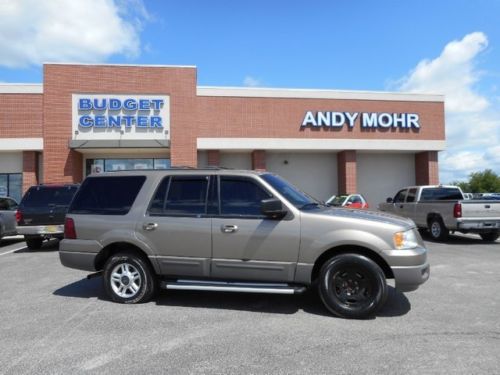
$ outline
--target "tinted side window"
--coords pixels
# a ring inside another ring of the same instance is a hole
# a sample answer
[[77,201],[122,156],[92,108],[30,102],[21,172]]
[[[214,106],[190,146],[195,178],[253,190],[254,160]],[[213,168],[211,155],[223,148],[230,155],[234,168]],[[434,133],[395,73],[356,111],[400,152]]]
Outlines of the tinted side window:
[[250,216],[261,216],[261,200],[269,198],[273,196],[271,195],[255,182],[248,179],[228,177],[221,177],[220,182],[221,215]]
[[416,188],[413,188],[409,189],[407,197],[406,202],[409,203],[415,202],[417,189]]
[[174,216],[195,215],[206,214],[206,202],[209,177],[205,176],[178,176],[176,177],[165,177],[160,184],[150,205],[149,211],[150,215],[170,215]]
[[420,200],[457,200],[464,199],[459,189],[455,188],[427,188],[422,191]]
[[4,198],[0,198],[0,210],[9,210],[9,204],[8,200]]
[[208,184],[208,176],[194,176],[192,177],[172,177],[169,186],[166,200],[164,208],[164,213],[168,215],[183,215],[185,214],[192,215],[206,214],[206,204]]
[[400,191],[399,191],[396,195],[394,199],[394,203],[400,203],[405,201],[407,190],[405,189]]
[[80,189],[76,195],[69,210],[70,213],[81,214],[121,215],[127,214],[136,198],[146,178],[145,176],[114,176],[112,177],[88,177],[83,183]]

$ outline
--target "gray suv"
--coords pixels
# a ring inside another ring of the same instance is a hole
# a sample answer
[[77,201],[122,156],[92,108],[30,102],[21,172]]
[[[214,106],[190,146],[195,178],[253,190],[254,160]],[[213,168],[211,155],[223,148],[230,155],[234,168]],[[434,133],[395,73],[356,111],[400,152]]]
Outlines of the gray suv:
[[290,294],[299,293],[314,285],[327,309],[336,315],[348,318],[363,318],[374,314],[385,302],[388,292],[387,279],[395,278],[396,288],[401,291],[412,291],[429,278],[429,269],[426,249],[413,221],[383,213],[328,207],[312,198],[275,174],[264,172],[215,169],[173,169],[165,171],[137,171],[104,173],[86,178],[71,204],[65,222],[65,238],[60,244],[60,260],[64,266],[84,270],[102,272],[105,290],[112,300],[123,303],[136,303],[150,300],[158,288],[217,291]]

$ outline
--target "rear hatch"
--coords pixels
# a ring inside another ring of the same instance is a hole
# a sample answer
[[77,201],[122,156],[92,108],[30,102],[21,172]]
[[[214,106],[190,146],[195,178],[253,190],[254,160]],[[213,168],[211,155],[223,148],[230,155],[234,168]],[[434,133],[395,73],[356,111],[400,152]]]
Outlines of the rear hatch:
[[68,207],[78,187],[77,185],[42,185],[32,187],[27,191],[22,200],[19,209],[22,214],[22,221],[17,225],[25,225],[29,226],[34,225],[50,225],[63,224]]
[[500,219],[500,200],[467,200],[461,201],[462,207],[462,217],[466,219]]

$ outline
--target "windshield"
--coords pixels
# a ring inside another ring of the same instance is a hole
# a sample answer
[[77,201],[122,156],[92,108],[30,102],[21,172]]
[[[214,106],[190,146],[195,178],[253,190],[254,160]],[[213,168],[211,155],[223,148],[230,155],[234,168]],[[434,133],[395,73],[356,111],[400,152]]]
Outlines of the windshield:
[[300,209],[308,207],[315,207],[321,204],[321,203],[307,194],[301,191],[296,187],[284,179],[276,175],[272,174],[264,174],[260,176],[292,204],[296,207]]
[[346,195],[340,195],[342,196],[337,196],[332,200],[330,200],[326,203],[333,206],[342,206],[342,205],[347,197]]

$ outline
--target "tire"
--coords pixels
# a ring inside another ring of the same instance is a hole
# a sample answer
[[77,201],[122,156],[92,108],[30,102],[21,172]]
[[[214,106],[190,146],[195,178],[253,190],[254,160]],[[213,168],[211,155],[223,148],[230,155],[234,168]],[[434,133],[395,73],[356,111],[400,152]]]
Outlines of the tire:
[[154,273],[146,259],[131,252],[120,252],[110,257],[107,261],[104,267],[103,281],[105,290],[111,300],[115,302],[128,304],[143,303],[149,301],[154,295],[156,291],[156,279]]
[[500,236],[500,233],[496,232],[492,232],[488,233],[481,233],[480,235],[483,241],[489,242],[493,242],[497,240]]
[[330,259],[321,267],[318,287],[320,296],[327,309],[333,314],[343,318],[361,319],[370,317],[378,311],[386,301],[388,293],[388,289],[384,273],[380,267],[372,260],[364,256],[357,254],[341,254]]
[[437,217],[433,217],[429,222],[429,231],[431,238],[438,241],[442,241],[446,240],[449,234],[448,230],[445,226],[441,218]]
[[39,237],[34,237],[30,238],[25,238],[25,239],[28,249],[33,250],[39,250],[42,246],[43,242],[43,238]]

